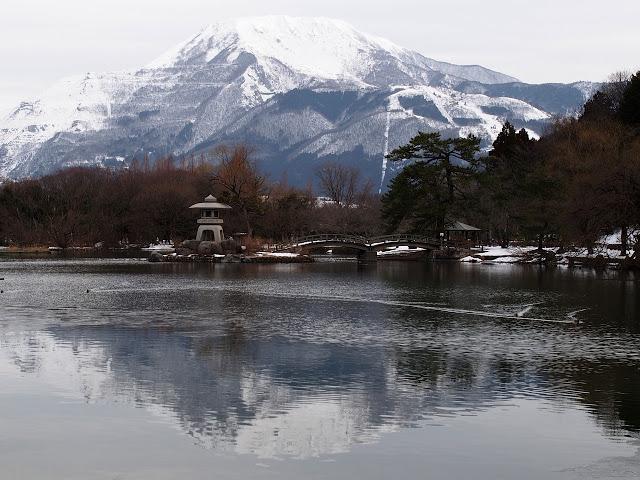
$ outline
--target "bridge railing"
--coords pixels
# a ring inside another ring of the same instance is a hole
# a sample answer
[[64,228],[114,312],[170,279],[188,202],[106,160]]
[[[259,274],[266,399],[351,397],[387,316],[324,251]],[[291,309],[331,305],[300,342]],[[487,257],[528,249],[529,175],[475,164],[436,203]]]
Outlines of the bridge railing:
[[317,234],[297,238],[292,240],[290,244],[277,246],[277,250],[283,250],[316,244],[329,243],[333,242],[345,244],[351,244],[366,247],[378,246],[386,244],[409,243],[417,244],[438,245],[438,240],[433,238],[417,235],[402,234],[368,237],[358,235],[336,234]]
[[304,245],[316,243],[322,243],[335,241],[336,242],[357,244],[360,245],[365,245],[367,240],[366,237],[357,235],[333,234],[316,234],[318,235],[313,235],[301,237],[294,239],[291,244],[294,245]]
[[429,244],[437,244],[438,240],[434,238],[419,235],[405,234],[397,234],[393,235],[389,235],[372,237],[368,239],[368,245],[372,246],[375,245],[379,245],[387,243],[401,243],[406,242],[406,243]]

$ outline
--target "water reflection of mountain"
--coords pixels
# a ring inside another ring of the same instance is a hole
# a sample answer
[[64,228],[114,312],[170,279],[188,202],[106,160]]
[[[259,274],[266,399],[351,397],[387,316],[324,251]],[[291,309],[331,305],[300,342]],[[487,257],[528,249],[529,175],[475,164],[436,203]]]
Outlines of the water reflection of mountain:
[[[77,387],[88,400],[104,398],[136,403],[168,419],[204,445],[265,456],[291,455],[302,457],[346,451],[355,443],[372,441],[384,432],[411,425],[422,419],[438,422],[438,416],[473,412],[529,394],[538,396],[549,390],[550,398],[567,397],[581,400],[592,407],[597,417],[611,433],[618,427],[626,431],[637,430],[639,372],[611,367],[620,377],[579,365],[535,365],[494,356],[467,357],[442,350],[423,348],[399,350],[395,348],[312,343],[278,337],[258,338],[246,334],[242,327],[230,323],[222,336],[199,336],[153,329],[101,327],[55,327],[3,346],[12,348],[14,363],[28,365],[31,371],[48,369],[53,381],[64,383],[63,377],[80,371],[81,378]],[[65,357],[53,358],[52,350]]]
[[[208,445],[266,454],[287,454],[303,456],[347,450],[351,443],[372,440],[382,431],[414,422],[426,412],[428,399],[397,375],[387,352],[381,348],[362,348],[327,344],[323,345],[272,338],[265,340],[246,338],[241,332],[232,329],[223,337],[195,338],[149,330],[94,328],[56,328],[51,331],[57,344],[101,346],[100,354],[110,366],[110,384],[100,394],[133,397],[136,402],[158,408],[177,420],[183,430]],[[433,394],[430,400],[441,406]]]

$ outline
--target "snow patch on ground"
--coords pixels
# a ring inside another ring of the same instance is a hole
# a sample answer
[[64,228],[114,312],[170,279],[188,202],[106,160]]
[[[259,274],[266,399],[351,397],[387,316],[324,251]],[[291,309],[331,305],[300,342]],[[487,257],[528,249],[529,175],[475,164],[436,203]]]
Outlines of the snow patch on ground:
[[[565,251],[561,251],[560,247],[544,248],[544,255],[540,253],[537,247],[509,247],[505,248],[497,246],[483,247],[482,251],[476,252],[469,256],[460,259],[461,262],[468,263],[477,263],[481,262],[496,263],[538,263],[542,260],[544,260],[546,255],[555,255],[555,260],[558,265],[566,265],[573,261],[579,261],[583,259],[595,259],[599,257],[611,261],[624,260],[634,256],[634,251],[632,247],[628,249],[627,256],[621,256],[619,248],[611,248],[606,245],[599,245],[594,248],[592,254],[585,248],[578,248]],[[615,236],[606,238],[616,240]]]
[[390,247],[383,251],[378,251],[377,254],[379,256],[405,255],[412,254],[425,251],[425,249],[419,247],[415,248],[411,248],[407,246],[400,246],[396,247]]
[[478,253],[474,256],[482,258],[489,259],[501,257],[521,257],[530,252],[537,249],[534,247],[509,247],[505,248],[497,246],[493,246],[491,247],[484,247],[482,252]]

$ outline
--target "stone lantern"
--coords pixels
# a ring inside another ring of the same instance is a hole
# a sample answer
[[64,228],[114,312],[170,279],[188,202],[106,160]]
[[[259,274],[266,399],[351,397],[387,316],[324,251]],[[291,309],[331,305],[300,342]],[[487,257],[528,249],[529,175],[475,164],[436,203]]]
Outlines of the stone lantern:
[[223,210],[228,210],[233,207],[222,203],[218,203],[214,196],[210,195],[204,199],[204,202],[195,204],[189,207],[191,209],[201,210],[200,218],[197,220],[198,226],[196,241],[206,241],[221,242],[225,239],[222,226],[223,222],[220,213]]

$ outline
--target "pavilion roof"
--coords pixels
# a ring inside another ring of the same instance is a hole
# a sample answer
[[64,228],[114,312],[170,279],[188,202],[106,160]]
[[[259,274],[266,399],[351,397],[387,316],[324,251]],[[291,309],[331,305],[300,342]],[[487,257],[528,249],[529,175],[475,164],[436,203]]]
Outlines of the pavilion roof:
[[478,228],[464,223],[459,221],[453,221],[448,223],[447,223],[445,227],[445,231],[480,231],[482,230]]

